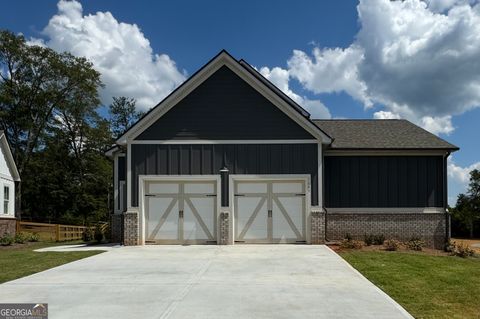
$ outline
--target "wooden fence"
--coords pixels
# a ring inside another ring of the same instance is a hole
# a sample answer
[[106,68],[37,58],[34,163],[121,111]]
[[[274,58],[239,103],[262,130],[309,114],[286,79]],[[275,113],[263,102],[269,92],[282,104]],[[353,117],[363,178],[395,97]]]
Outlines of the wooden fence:
[[[27,232],[39,234],[40,240],[60,241],[81,240],[84,230],[89,227],[84,226],[65,225],[59,224],[38,223],[34,222],[17,221],[16,227],[17,232]],[[103,223],[99,225],[102,231],[106,231],[108,227],[108,223]],[[93,231],[94,228],[95,227],[90,227]]]

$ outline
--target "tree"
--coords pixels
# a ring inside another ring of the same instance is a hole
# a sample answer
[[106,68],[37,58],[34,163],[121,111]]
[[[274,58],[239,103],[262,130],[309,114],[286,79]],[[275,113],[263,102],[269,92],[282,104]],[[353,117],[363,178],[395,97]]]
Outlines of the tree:
[[452,217],[453,218],[459,221],[467,228],[469,232],[470,238],[474,237],[474,226],[477,221],[480,221],[480,171],[476,169],[470,172],[470,180],[468,189],[466,194],[459,194],[457,200],[456,206],[453,210]]
[[115,138],[119,137],[122,134],[135,122],[145,114],[135,109],[136,101],[134,98],[130,98],[122,96],[120,97],[113,97],[113,103],[109,106],[109,110],[111,125],[111,130],[114,137]]
[[[102,86],[100,75],[85,58],[76,57],[67,52],[58,53],[48,48],[28,45],[23,36],[18,36],[9,31],[4,30],[0,32],[0,127],[5,133],[11,145],[13,154],[20,174],[23,178],[34,152],[42,149],[45,145],[45,139],[48,134],[49,127],[56,124],[57,116],[79,101],[84,105],[98,106],[100,102],[98,96],[98,88]],[[21,189],[18,189],[17,196],[21,196]]]

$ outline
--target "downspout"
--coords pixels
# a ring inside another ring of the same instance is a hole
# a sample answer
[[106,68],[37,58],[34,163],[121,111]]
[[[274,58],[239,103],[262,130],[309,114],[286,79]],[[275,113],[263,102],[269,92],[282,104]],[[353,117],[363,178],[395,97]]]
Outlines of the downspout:
[[448,205],[448,188],[447,167],[447,159],[451,152],[447,152],[444,156],[444,160],[443,187],[443,192],[444,192],[443,196],[444,202],[443,204],[445,212],[445,218],[446,228],[445,226],[446,232],[445,236],[446,240],[446,243],[448,243],[451,237],[451,229],[450,225],[451,217],[447,207]]
[[329,241],[327,237],[327,230],[328,220],[327,216],[328,216],[326,207],[324,206],[323,205],[324,214],[324,218],[325,228],[324,226],[325,232],[325,242],[328,242]]

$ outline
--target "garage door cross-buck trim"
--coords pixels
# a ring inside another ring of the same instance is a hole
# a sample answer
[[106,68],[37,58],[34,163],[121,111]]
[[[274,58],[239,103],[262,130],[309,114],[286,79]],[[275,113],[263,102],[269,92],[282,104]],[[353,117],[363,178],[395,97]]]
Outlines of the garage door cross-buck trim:
[[302,180],[243,180],[234,182],[234,188],[235,236],[235,242],[240,243],[305,243],[306,237],[306,219],[305,215],[306,207],[306,183]]
[[217,189],[217,181],[146,181],[145,208],[145,243],[168,244],[195,244],[216,243]]

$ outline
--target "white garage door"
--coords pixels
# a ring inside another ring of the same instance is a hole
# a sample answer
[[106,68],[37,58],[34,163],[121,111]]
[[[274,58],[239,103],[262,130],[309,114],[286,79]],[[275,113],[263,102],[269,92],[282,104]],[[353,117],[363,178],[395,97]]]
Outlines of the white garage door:
[[215,181],[166,181],[158,182],[146,182],[145,209],[145,225],[146,243],[169,244],[203,244],[216,242],[216,225],[217,189]]
[[234,185],[235,203],[234,201],[235,223],[235,241],[247,243],[300,243],[305,242],[306,238],[305,232],[306,224],[305,216],[306,204],[306,186],[304,181],[300,180],[287,180],[283,181],[275,180],[266,181],[236,181]]

